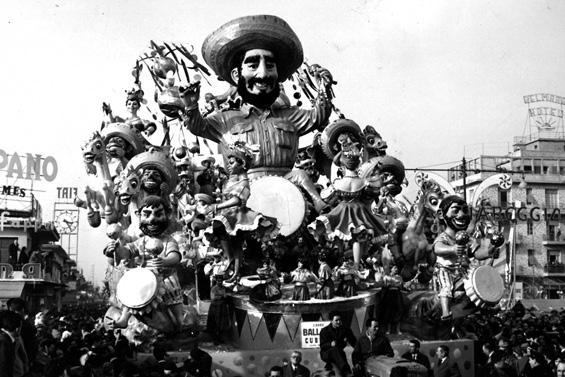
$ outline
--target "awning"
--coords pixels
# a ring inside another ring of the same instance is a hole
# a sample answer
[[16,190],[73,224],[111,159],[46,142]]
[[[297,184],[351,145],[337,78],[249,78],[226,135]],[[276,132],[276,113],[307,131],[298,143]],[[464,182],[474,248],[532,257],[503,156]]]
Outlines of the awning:
[[22,292],[26,282],[18,281],[8,281],[4,280],[0,282],[0,299],[4,299],[15,298],[21,297]]
[[565,278],[555,277],[544,277],[543,280],[542,284],[543,284],[545,288],[547,288],[552,289],[550,288],[558,289],[565,288]]

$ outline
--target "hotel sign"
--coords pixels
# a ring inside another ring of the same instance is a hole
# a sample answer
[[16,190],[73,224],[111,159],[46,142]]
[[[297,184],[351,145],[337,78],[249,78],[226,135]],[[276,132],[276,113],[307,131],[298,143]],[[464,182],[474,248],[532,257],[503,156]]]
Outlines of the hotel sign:
[[524,103],[529,104],[529,103],[542,102],[550,102],[555,103],[560,105],[564,105],[565,103],[565,97],[550,94],[542,93],[537,93],[539,94],[528,95],[524,96]]

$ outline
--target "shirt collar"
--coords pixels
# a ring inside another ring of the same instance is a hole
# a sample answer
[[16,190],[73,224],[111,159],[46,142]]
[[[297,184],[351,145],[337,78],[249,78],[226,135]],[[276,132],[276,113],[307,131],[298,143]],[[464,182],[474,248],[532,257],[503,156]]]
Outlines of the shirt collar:
[[243,103],[241,107],[241,111],[244,113],[246,118],[250,116],[252,114],[250,113],[255,113],[257,115],[266,114],[267,117],[271,115],[273,110],[272,111],[272,106],[265,110],[262,110],[253,105],[249,103],[245,102],[246,103]]

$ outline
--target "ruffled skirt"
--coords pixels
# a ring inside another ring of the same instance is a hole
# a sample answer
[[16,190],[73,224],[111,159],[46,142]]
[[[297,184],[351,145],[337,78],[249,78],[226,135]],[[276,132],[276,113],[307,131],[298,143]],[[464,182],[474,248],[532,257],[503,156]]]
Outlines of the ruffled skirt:
[[374,235],[380,235],[386,233],[385,225],[381,219],[373,214],[367,205],[358,201],[342,201],[327,214],[318,216],[315,221],[308,226],[309,230],[318,236],[324,233],[330,240],[337,237],[343,240],[350,240],[356,234],[366,230]]

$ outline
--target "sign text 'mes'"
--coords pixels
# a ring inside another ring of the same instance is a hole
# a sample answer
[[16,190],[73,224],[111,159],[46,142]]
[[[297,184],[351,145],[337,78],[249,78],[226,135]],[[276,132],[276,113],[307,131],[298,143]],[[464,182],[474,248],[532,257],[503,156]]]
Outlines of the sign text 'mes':
[[58,169],[57,161],[51,156],[42,157],[42,155],[29,153],[18,155],[18,153],[9,154],[0,148],[0,170],[6,170],[8,178],[15,177],[21,179],[39,180],[42,178],[49,182],[53,181],[57,177]]
[[57,195],[58,199],[74,199],[77,195],[78,197],[78,188],[76,187],[57,187]]
[[523,97],[526,104],[537,102],[552,102],[557,104],[564,105],[565,103],[565,97],[550,94],[544,93],[539,93],[537,94],[527,95]]
[[11,186],[3,185],[2,188],[1,194],[4,195],[12,196],[25,197],[26,193],[26,189],[16,186]]

